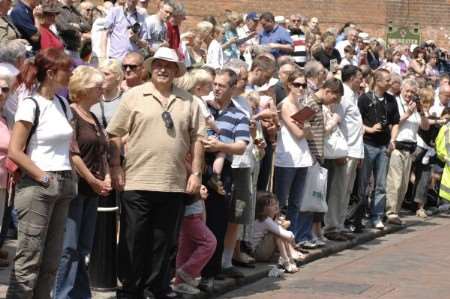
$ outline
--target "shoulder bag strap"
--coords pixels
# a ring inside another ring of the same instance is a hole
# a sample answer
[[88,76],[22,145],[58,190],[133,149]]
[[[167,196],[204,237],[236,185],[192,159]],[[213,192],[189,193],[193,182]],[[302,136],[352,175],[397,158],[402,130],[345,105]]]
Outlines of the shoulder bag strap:
[[55,94],[55,95],[58,99],[62,108],[66,118],[68,119],[67,108],[67,107],[64,101],[60,96]]
[[34,118],[34,120],[28,136],[27,139],[25,147],[25,152],[27,148],[31,139],[31,138],[35,132],[39,123],[40,112],[40,108],[36,100],[32,97],[28,97],[23,100],[29,99],[33,101],[36,107]]

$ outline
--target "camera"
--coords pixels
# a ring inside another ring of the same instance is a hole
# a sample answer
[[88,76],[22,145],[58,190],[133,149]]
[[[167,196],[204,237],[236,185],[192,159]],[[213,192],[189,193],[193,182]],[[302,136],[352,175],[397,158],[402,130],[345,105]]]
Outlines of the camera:
[[137,22],[132,25],[128,26],[128,29],[132,29],[130,30],[135,34],[139,34],[141,30],[141,25]]
[[385,130],[388,126],[388,121],[386,117],[382,116],[379,118],[379,122],[383,130]]

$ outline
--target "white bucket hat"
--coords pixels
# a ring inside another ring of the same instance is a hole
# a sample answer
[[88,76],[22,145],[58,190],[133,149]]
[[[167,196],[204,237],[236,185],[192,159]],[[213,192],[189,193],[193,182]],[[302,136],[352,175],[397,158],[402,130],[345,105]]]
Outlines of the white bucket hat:
[[11,77],[16,77],[20,72],[15,66],[9,63],[2,62],[1,64],[0,62],[0,73]]
[[186,71],[186,67],[185,67],[184,63],[180,62],[179,58],[175,50],[170,48],[165,47],[161,47],[155,52],[154,56],[149,58],[144,61],[144,65],[147,70],[151,71],[153,61],[157,59],[176,63],[178,68],[178,73],[174,76],[179,77],[183,76]]

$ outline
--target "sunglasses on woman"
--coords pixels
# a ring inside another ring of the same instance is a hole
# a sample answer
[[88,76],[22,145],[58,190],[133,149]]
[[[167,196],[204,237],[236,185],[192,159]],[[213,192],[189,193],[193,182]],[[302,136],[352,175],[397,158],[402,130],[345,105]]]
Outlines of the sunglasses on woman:
[[296,88],[298,88],[302,87],[304,89],[308,88],[307,87],[307,83],[293,82],[292,85],[293,86]]

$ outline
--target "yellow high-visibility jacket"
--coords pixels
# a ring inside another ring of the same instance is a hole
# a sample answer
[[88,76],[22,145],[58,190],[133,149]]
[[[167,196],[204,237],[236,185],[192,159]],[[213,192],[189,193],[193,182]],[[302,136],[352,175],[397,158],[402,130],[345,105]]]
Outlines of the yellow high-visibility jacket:
[[441,161],[445,162],[445,166],[441,180],[440,188],[439,192],[439,196],[445,200],[450,201],[450,124],[445,124],[447,125],[442,126],[439,132],[435,142],[437,155]]

